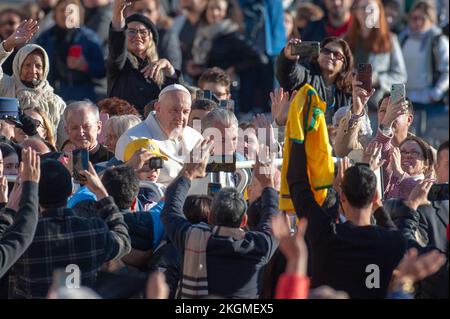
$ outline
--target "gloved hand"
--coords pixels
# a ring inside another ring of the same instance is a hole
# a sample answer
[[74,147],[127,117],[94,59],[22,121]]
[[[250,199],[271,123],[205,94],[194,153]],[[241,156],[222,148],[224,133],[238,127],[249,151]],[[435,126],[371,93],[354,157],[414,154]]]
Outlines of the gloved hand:
[[22,113],[23,114],[20,114],[19,118],[22,125],[20,128],[23,130],[26,135],[31,136],[38,134],[37,129],[36,123],[34,119]]

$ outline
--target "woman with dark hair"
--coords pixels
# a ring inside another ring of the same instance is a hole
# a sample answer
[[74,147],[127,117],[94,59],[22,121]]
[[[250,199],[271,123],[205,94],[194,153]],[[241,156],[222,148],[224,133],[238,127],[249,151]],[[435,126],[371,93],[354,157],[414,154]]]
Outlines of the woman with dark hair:
[[391,85],[395,83],[406,83],[407,79],[407,73],[401,49],[396,35],[390,32],[381,0],[354,0],[353,13],[354,18],[345,37],[354,55],[355,67],[360,63],[368,63],[372,64],[372,80],[373,86],[376,90],[375,94],[371,97],[368,103],[370,108],[375,109],[378,102],[385,93],[390,92]]
[[140,115],[136,108],[127,101],[116,97],[109,98],[105,98],[99,101],[97,104],[101,113],[105,113],[110,116],[131,115],[141,116]]
[[235,1],[217,0],[209,0],[195,37],[193,44],[192,53],[193,59],[187,62],[186,68],[189,75],[196,79],[208,68],[215,67],[219,67],[227,72],[231,77],[263,61],[262,55],[258,50],[245,40],[244,36],[240,33],[242,22],[242,15],[238,5]]
[[157,99],[160,92],[163,87],[177,82],[179,74],[167,59],[160,59],[157,52],[157,45],[159,40],[159,36],[156,27],[147,17],[140,14],[132,14],[125,19],[124,14],[124,9],[132,3],[120,0],[115,0],[113,7],[113,15],[109,38],[109,52],[107,63],[108,97],[117,97],[127,101],[135,106],[142,116],[144,112],[144,108],[147,103],[152,100]]
[[[277,62],[276,74],[282,88],[289,91],[297,90],[305,84],[309,84],[315,88],[322,100],[327,103],[326,119],[328,124],[332,124],[332,117],[336,110],[344,106],[350,106],[351,102],[352,90],[353,57],[350,49],[347,43],[339,37],[329,37],[324,39],[320,45],[321,49],[318,56],[306,57],[291,54],[291,50],[292,46],[301,42],[299,39],[291,39],[278,57]],[[276,123],[283,126],[286,123]]]
[[[420,181],[433,176],[433,171],[434,157],[430,145],[420,138],[410,134],[400,145],[399,148],[393,148],[389,153],[390,159],[385,158],[389,164],[385,166],[386,174],[383,176],[389,176],[388,182],[384,181],[385,187],[385,199],[396,198],[406,200],[413,189]],[[382,145],[383,149],[390,146]]]

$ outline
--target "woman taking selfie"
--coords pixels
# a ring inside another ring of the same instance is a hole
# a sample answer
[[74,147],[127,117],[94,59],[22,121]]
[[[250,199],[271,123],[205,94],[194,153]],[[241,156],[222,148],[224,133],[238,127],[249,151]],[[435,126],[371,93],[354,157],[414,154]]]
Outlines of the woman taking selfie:
[[109,37],[109,52],[107,64],[108,96],[121,98],[134,105],[142,115],[146,104],[150,101],[158,98],[159,93],[164,86],[177,82],[178,78],[178,74],[168,60],[164,59],[159,59],[157,51],[158,35],[157,29],[151,21],[146,17],[140,14],[133,14],[124,19],[124,10],[130,3],[120,0],[114,0],[112,24]]
[[[324,39],[320,45],[320,54],[316,48],[311,48],[312,55],[307,56],[303,56],[292,54],[293,47],[301,45],[301,40],[297,39],[291,39],[278,57],[277,61],[276,74],[282,88],[289,91],[297,90],[305,84],[309,84],[315,88],[322,100],[327,103],[327,109],[326,116],[327,124],[331,124],[333,114],[341,107],[351,105],[352,86],[353,56],[347,43],[343,40],[337,37],[329,37]],[[276,123],[280,125],[284,125],[284,123]]]

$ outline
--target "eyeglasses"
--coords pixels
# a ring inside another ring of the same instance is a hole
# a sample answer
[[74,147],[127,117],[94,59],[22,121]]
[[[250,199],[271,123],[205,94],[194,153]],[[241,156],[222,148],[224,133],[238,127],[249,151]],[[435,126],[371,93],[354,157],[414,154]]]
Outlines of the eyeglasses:
[[126,29],[126,35],[130,37],[135,37],[139,32],[139,35],[143,38],[149,37],[150,33],[151,32],[147,29]]
[[409,151],[411,152],[401,150],[400,152],[401,156],[412,156],[410,157],[417,158],[422,157],[422,153],[415,151]]
[[323,49],[322,47],[321,53],[322,53],[327,56],[329,56],[333,55],[333,59],[339,60],[344,63],[346,62],[345,56],[339,52],[337,51],[332,50],[325,47]]

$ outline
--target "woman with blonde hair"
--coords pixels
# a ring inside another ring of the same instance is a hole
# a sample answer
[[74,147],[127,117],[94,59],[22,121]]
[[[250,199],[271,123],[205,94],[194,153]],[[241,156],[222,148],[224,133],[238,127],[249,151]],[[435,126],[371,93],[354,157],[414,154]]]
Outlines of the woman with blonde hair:
[[146,16],[139,14],[132,14],[125,19],[124,14],[124,9],[131,4],[121,0],[114,0],[112,23],[109,36],[109,52],[107,63],[108,97],[114,96],[126,100],[135,106],[142,115],[144,108],[148,101],[158,98],[159,93],[164,86],[177,82],[179,74],[167,59],[159,59],[157,48],[159,37],[156,27]]
[[[55,137],[49,120],[45,112],[37,107],[31,107],[27,108],[25,107],[23,113],[27,116],[32,119],[36,126],[36,131],[39,136],[48,143],[55,148],[56,142]],[[15,127],[15,140],[20,143],[28,137],[26,135],[21,128]]]

